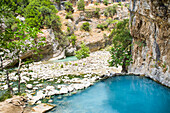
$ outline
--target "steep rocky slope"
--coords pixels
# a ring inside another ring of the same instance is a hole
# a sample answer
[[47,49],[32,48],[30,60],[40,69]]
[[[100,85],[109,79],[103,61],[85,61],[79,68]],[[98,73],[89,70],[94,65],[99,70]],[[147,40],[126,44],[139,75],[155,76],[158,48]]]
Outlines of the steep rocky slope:
[[170,9],[169,0],[131,0],[130,3],[130,10],[131,14],[130,21],[130,25],[131,33],[133,37],[133,42],[134,46],[132,50],[133,58],[133,64],[129,67],[129,71],[138,73],[143,74],[152,78],[160,82],[165,85],[170,87],[170,36],[170,21],[169,16],[170,18],[169,9]]

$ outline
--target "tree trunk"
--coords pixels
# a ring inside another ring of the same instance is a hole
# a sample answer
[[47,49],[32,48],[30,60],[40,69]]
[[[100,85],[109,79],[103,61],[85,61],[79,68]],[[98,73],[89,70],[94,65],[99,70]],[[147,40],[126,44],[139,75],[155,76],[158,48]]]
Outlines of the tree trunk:
[[1,55],[1,68],[3,72],[3,60]]
[[9,77],[8,70],[6,70],[7,79],[8,91],[11,93],[9,94],[13,94],[13,91],[10,85],[10,81]]
[[20,92],[20,83],[21,79],[20,72],[21,64],[21,60],[19,56],[18,57],[18,63],[19,61],[18,68],[18,72],[17,70],[18,78],[18,95]]
[[59,0],[58,4],[57,2],[59,10],[61,10],[61,1]]
[[123,62],[122,69],[122,71],[120,72],[124,73],[128,73],[128,71],[125,61],[126,63],[127,58],[125,58]]

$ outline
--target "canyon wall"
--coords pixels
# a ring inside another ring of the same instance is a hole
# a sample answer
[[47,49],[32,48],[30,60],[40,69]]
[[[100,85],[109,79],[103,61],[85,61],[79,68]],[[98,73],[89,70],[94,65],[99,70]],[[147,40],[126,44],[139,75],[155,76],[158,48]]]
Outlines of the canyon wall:
[[169,87],[170,87],[170,17],[170,9],[169,0],[130,0],[130,7],[129,9],[131,13],[130,16],[130,26],[131,34],[133,38],[133,45],[132,51],[133,63],[129,68],[129,72],[135,73],[142,74],[162,83],[163,84]]

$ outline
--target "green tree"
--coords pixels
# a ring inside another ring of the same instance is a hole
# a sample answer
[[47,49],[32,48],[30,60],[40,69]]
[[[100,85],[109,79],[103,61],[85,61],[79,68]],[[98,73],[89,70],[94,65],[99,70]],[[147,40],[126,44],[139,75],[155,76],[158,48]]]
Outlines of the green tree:
[[72,12],[73,13],[74,12],[73,5],[73,4],[69,2],[65,2],[64,6],[65,4],[65,10],[68,12]]
[[112,47],[110,52],[112,56],[110,57],[112,58],[111,61],[109,61],[110,66],[116,66],[121,65],[122,67],[122,72],[127,72],[127,66],[130,65],[131,61],[132,61],[131,54],[131,50],[132,38],[130,34],[129,27],[129,22],[128,24],[129,20],[128,19],[124,19],[126,20],[120,21],[118,22],[115,29],[113,29],[109,37],[112,38],[113,38],[113,47]]
[[84,0],[79,0],[77,4],[77,7],[79,11],[84,11],[85,9],[85,5]]
[[[5,56],[6,52],[4,48],[8,45],[7,44],[6,42],[10,41],[8,37],[5,36],[4,32],[6,31],[6,27],[5,25],[6,21],[5,20],[10,17],[12,12],[11,13],[11,8],[8,7],[8,5],[5,0],[2,0],[0,3],[0,57],[1,63],[0,70],[4,72],[4,68],[3,63],[5,59]],[[6,79],[8,80],[6,80],[8,87],[8,94],[9,92],[11,96],[12,92],[11,87],[9,83],[10,83],[8,73],[8,71],[6,71],[7,74]]]
[[79,59],[80,59],[84,58],[89,57],[89,52],[90,54],[89,48],[90,47],[88,47],[83,43],[79,46],[81,46],[81,49],[80,50],[75,52],[77,54],[75,56]]
[[38,38],[37,35],[40,31],[36,28],[32,28],[29,26],[21,22],[17,24],[17,28],[16,31],[13,32],[13,31],[9,29],[10,30],[6,31],[4,36],[9,38],[12,41],[6,41],[6,44],[3,46],[2,46],[4,50],[8,50],[7,56],[10,53],[12,53],[12,56],[8,56],[8,58],[12,59],[14,62],[17,58],[18,62],[18,67],[17,71],[18,79],[18,93],[20,93],[20,82],[21,78],[20,74],[20,70],[22,66],[27,64],[33,61],[31,60],[22,60],[22,55],[28,53],[26,52],[31,51],[35,53],[33,54],[38,54],[39,50],[42,45],[43,47],[45,43],[42,41],[45,41],[45,38]]

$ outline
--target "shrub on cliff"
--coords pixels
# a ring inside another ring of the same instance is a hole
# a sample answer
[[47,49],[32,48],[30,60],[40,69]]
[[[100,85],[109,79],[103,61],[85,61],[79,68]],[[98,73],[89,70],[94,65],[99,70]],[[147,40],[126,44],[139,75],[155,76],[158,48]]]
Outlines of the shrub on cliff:
[[103,23],[102,24],[98,24],[97,27],[97,28],[102,30],[102,31],[108,27],[107,24]]
[[74,20],[73,16],[71,12],[67,12],[66,17],[65,15],[65,19],[71,19],[73,21]]
[[73,4],[69,2],[65,2],[64,6],[65,4],[65,10],[68,12],[72,12],[73,13],[74,12],[73,5]]
[[84,58],[89,57],[89,52],[90,54],[89,48],[90,47],[88,47],[83,43],[79,46],[81,46],[81,49],[80,50],[75,52],[77,54],[75,56],[79,59],[80,59]]
[[118,12],[116,10],[117,6],[115,5],[111,6],[110,6],[105,9],[104,14],[106,17],[112,17]]
[[122,3],[120,2],[117,3],[119,4],[117,5],[122,6]]
[[103,3],[103,4],[107,6],[109,2],[107,1],[109,0],[104,0]]
[[84,11],[85,9],[85,5],[84,0],[79,0],[77,4],[77,7],[79,11]]
[[75,35],[73,33],[69,38],[68,36],[69,42],[70,40],[73,46],[76,44],[76,40],[77,40]]
[[86,31],[90,31],[90,24],[87,22],[83,23],[83,25],[81,27],[81,29]]
[[118,65],[121,65],[122,67],[122,72],[127,72],[127,66],[130,65],[132,59],[131,56],[131,46],[132,38],[130,34],[129,27],[128,28],[129,24],[129,20],[128,19],[124,19],[126,20],[120,21],[118,22],[115,29],[113,29],[109,37],[113,38],[113,47],[112,47],[110,52],[112,56],[110,57],[112,58],[111,61],[109,61],[110,66],[114,66],[118,67]]
[[96,8],[95,12],[94,13],[96,18],[100,18],[100,8]]

